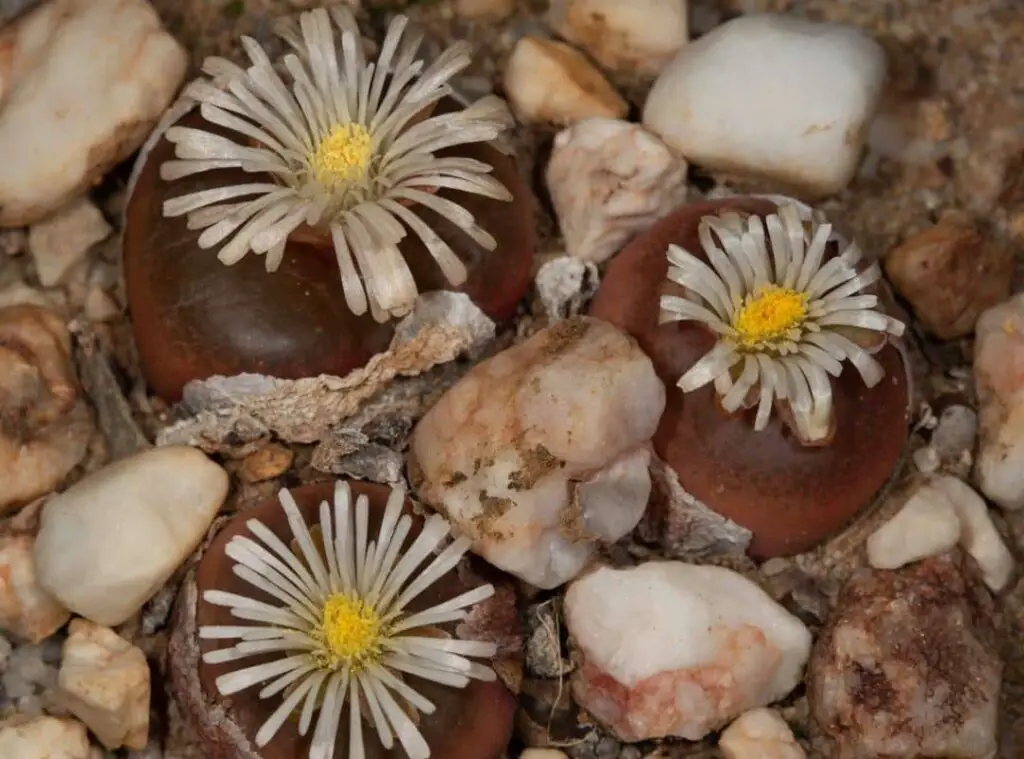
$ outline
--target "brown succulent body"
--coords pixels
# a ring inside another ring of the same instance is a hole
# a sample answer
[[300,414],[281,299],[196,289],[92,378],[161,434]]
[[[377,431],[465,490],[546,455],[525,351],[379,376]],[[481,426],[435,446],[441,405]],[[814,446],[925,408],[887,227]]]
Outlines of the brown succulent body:
[[714,336],[692,321],[658,325],[660,295],[667,282],[666,250],[672,242],[692,251],[700,250],[696,229],[700,218],[728,207],[747,213],[770,214],[776,204],[760,198],[737,198],[685,206],[633,241],[610,264],[589,312],[633,334],[651,358],[668,391],[666,408],[654,440],[656,452],[678,475],[682,487],[709,507],[752,531],[751,555],[758,558],[791,554],[809,549],[846,524],[888,481],[901,459],[906,438],[908,391],[905,369],[898,349],[889,343],[875,357],[885,369],[885,378],[869,390],[852,366],[845,366],[841,377],[832,381],[836,420],[834,436],[828,445],[807,446],[800,443],[779,414],[773,414],[766,429],[756,433],[752,426],[753,409],[730,416],[721,410],[711,384],[685,395],[675,383],[714,343]]
[[[378,324],[368,313],[357,317],[347,308],[331,239],[305,230],[290,239],[279,270],[268,274],[261,256],[249,255],[230,267],[218,261],[216,249],[199,249],[199,231],[188,230],[185,217],[165,218],[161,209],[166,199],[226,184],[267,181],[265,177],[234,170],[210,171],[168,183],[159,177],[159,166],[174,157],[174,145],[161,138],[146,158],[126,208],[124,250],[128,302],[143,370],[154,391],[167,401],[176,401],[189,380],[251,372],[284,378],[297,378],[325,373],[343,376],[388,347],[394,323]],[[459,287],[451,287],[417,235],[409,234],[400,246],[420,291],[455,290],[467,293],[486,314],[499,321],[510,318],[528,288],[533,254],[533,201],[514,161],[489,144],[469,144],[438,153],[474,158],[492,165],[496,176],[514,196],[511,203],[443,188],[438,194],[458,200],[499,243],[493,252],[480,247],[451,222],[425,208],[417,211],[467,265],[468,279]],[[178,124],[218,131],[193,110]],[[451,100],[440,103],[439,111],[454,110],[458,105]]]
[[[246,532],[245,521],[256,518],[286,542],[291,538],[286,518],[275,497],[252,507],[228,522],[210,543],[194,570],[189,573],[178,598],[172,635],[168,648],[171,685],[174,696],[204,745],[208,759],[299,759],[308,755],[310,735],[299,736],[296,720],[289,720],[266,746],[257,749],[252,738],[279,703],[280,696],[260,700],[257,687],[227,697],[219,696],[214,680],[233,665],[211,665],[200,660],[203,653],[216,647],[217,641],[199,641],[197,631],[200,626],[237,624],[229,609],[200,601],[202,591],[214,588],[259,598],[259,593],[232,573],[233,561],[223,552],[230,538]],[[451,688],[409,676],[409,684],[438,707],[432,715],[419,715],[417,725],[437,759],[497,759],[503,754],[511,735],[516,699],[500,680],[492,682],[473,681],[464,689]],[[455,568],[422,594],[409,608],[420,610],[471,589],[473,585]],[[290,490],[306,520],[314,523],[320,502],[332,498],[334,482],[300,487]],[[382,486],[352,481],[353,495],[367,495],[370,501],[370,534],[379,528],[389,490]],[[369,726],[363,725],[367,759],[406,759],[400,746],[385,751]],[[344,759],[348,749],[348,709],[342,719],[334,757]],[[418,534],[423,520],[414,515],[414,525],[407,542]],[[413,514],[411,503],[406,501],[406,513]],[[446,633],[454,635],[456,630],[445,627]]]

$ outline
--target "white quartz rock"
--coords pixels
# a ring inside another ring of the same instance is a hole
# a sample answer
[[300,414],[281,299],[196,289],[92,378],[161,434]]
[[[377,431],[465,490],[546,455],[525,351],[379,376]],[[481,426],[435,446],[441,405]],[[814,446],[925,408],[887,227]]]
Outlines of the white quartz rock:
[[869,563],[876,569],[895,569],[918,560],[943,553],[957,544],[961,534],[960,521],[951,503],[942,493],[923,481],[910,493],[906,502],[897,514],[877,530],[868,538],[866,546]]
[[896,569],[906,564],[943,553],[958,543],[973,557],[981,569],[985,583],[996,593],[1005,587],[1013,571],[1014,559],[995,527],[983,498],[959,478],[949,475],[938,475],[922,481],[911,491],[904,507],[888,522],[877,530],[867,541],[868,562],[876,569]]
[[650,362],[633,339],[604,322],[590,318],[573,318],[558,323],[476,366],[441,398],[416,426],[411,443],[411,477],[421,499],[440,510],[474,541],[473,550],[495,565],[536,586],[551,589],[573,578],[595,554],[598,540],[615,541],[634,528],[646,508],[651,489],[649,441],[664,409],[665,391]]
[[596,263],[603,262],[615,253],[636,233],[643,230],[685,202],[687,164],[658,138],[639,125],[615,119],[594,118],[581,121],[562,131],[556,136],[546,175],[547,183],[569,254]]
[[688,0],[553,0],[549,17],[551,24],[562,37],[588,51],[602,65],[609,69],[630,73],[657,74],[688,41]]
[[1004,509],[1016,510],[1024,507],[1024,394],[1024,310],[1024,292],[984,312],[976,324],[973,368],[979,401],[979,446],[974,478],[982,493]]
[[0,148],[0,226],[22,226],[47,216],[101,177],[106,171],[137,149],[173,98],[183,78],[188,60],[185,50],[164,30],[156,13],[146,0],[49,0],[0,30]]
[[0,630],[4,630],[35,643],[42,641],[63,626],[71,616],[69,612],[38,585],[33,553],[33,538],[28,535],[0,535]]
[[82,260],[92,246],[106,238],[112,230],[100,211],[88,198],[83,196],[61,209],[56,213],[31,227],[28,234],[28,247],[33,257],[40,282],[44,287],[53,287],[61,283],[76,263]]
[[644,107],[643,123],[692,162],[707,168],[763,177],[808,198],[826,196],[842,190],[855,175],[868,123],[876,107],[886,74],[886,57],[880,45],[854,28],[802,19],[789,15],[751,14],[728,21],[682,49],[656,80]]
[[623,117],[629,109],[625,101],[606,79],[581,53],[561,42],[526,35],[517,42],[504,70],[504,85],[507,98],[517,118],[524,123],[545,122],[564,125],[590,117]]
[[90,759],[91,751],[85,726],[74,720],[42,716],[27,721],[14,720],[9,723],[0,723],[0,756],[4,759]]
[[81,619],[72,621],[64,647],[58,682],[62,701],[71,713],[85,724],[108,750],[124,747],[137,750],[144,749],[148,741],[150,698],[150,672],[144,653],[109,629]]
[[988,508],[981,496],[959,478],[946,475],[937,478],[931,483],[932,487],[942,493],[955,509],[961,525],[961,545],[975,560],[981,569],[985,583],[995,593],[1005,588],[1014,569],[1014,559],[995,526],[988,512]]
[[35,548],[36,564],[41,585],[69,609],[98,624],[114,626],[126,621],[160,588],[199,543],[227,495],[228,474],[199,451],[184,445],[149,450],[119,461],[93,473],[45,503]]
[[779,714],[771,709],[758,708],[745,713],[732,723],[722,734],[718,746],[725,759],[805,759],[806,754],[795,738],[789,726]]
[[799,683],[810,651],[811,635],[801,621],[773,601],[760,587],[737,573],[724,568],[675,562],[651,562],[627,569],[601,568],[574,581],[567,591],[564,604],[566,625],[582,656],[582,665],[572,680],[577,702],[626,742],[669,736],[698,740],[748,710],[782,699]]

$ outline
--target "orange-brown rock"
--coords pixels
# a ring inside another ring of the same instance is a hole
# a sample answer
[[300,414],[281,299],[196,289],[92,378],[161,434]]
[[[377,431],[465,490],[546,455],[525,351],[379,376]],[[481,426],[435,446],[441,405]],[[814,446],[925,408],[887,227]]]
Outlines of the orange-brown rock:
[[[247,532],[245,521],[256,518],[286,542],[291,539],[286,517],[275,497],[254,506],[227,523],[208,546],[195,570],[189,573],[177,602],[169,653],[171,688],[183,711],[203,743],[208,759],[291,759],[307,755],[312,728],[305,738],[299,735],[296,720],[289,720],[266,746],[258,750],[252,742],[256,732],[280,702],[275,698],[259,699],[257,687],[223,698],[216,690],[214,679],[239,664],[213,665],[202,662],[201,655],[217,645],[219,641],[199,641],[197,631],[200,626],[237,624],[228,609],[199,601],[203,591],[213,588],[252,596],[255,590],[232,573],[233,561],[223,552],[230,538]],[[493,682],[472,681],[465,689],[451,688],[409,676],[409,684],[438,707],[432,715],[418,715],[418,726],[431,748],[431,756],[446,759],[497,759],[503,755],[511,735],[516,699],[500,680]],[[454,569],[412,602],[408,608],[414,612],[451,598],[480,584],[475,574]],[[315,523],[320,502],[332,498],[334,482],[299,487],[291,491],[307,523]],[[370,498],[370,533],[379,529],[389,490],[382,486],[352,481],[352,493]],[[507,653],[507,637],[495,628],[494,619],[514,619],[492,607],[499,597],[511,602],[503,593],[495,595],[486,609],[492,623],[478,619],[473,632],[487,631],[499,645],[499,654]],[[401,747],[384,750],[371,730],[365,727],[366,759],[407,759]],[[348,750],[347,711],[342,718],[334,759],[345,759]],[[415,519],[407,543],[415,538],[423,523],[407,500],[405,511]],[[256,656],[246,662],[259,663]],[[457,636],[455,628],[445,628]]]
[[[144,373],[155,392],[166,400],[177,401],[186,382],[211,376],[254,372],[282,378],[297,378],[325,373],[345,375],[388,346],[394,323],[377,324],[368,313],[356,318],[346,306],[334,252],[328,239],[292,236],[279,269],[269,274],[261,257],[250,254],[229,268],[217,259],[216,251],[198,248],[198,231],[188,230],[185,217],[164,218],[161,206],[169,198],[221,185],[266,180],[234,170],[210,171],[170,183],[159,178],[159,164],[173,157],[174,145],[161,138],[146,158],[125,211],[124,258],[129,308]],[[494,252],[481,248],[448,220],[423,207],[416,210],[467,265],[470,276],[460,288],[451,287],[417,236],[410,233],[400,246],[421,291],[455,289],[466,292],[487,315],[500,321],[511,317],[529,285],[533,246],[533,200],[513,161],[488,144],[455,147],[441,154],[469,156],[495,166],[495,175],[515,197],[511,203],[446,189],[438,194],[459,201],[499,243]],[[178,123],[211,128],[195,110]]]
[[658,325],[659,301],[668,266],[666,251],[671,242],[698,253],[697,228],[700,218],[728,206],[747,213],[771,214],[776,205],[763,199],[736,198],[685,206],[638,237],[611,261],[589,314],[609,321],[633,335],[651,358],[668,391],[666,409],[654,439],[655,451],[677,474],[683,488],[711,508],[754,532],[749,554],[759,558],[790,554],[809,549],[843,526],[872,499],[890,477],[901,458],[906,435],[908,390],[905,370],[898,349],[888,344],[876,357],[886,370],[883,381],[870,390],[850,365],[832,382],[838,430],[829,445],[809,448],[799,442],[775,413],[764,431],[753,431],[753,410],[730,416],[720,409],[711,384],[684,396],[675,383],[714,344],[714,336],[689,321]]
[[909,301],[923,327],[941,339],[953,339],[971,333],[981,312],[1006,300],[1010,293],[1013,262],[1009,251],[987,239],[971,226],[945,219],[935,226],[910,238],[890,252],[885,259],[885,270],[899,293]]

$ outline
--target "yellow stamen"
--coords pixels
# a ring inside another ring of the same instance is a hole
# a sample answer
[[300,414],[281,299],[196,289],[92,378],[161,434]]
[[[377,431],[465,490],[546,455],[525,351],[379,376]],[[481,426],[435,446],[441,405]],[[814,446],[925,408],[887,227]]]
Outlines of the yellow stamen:
[[320,628],[313,636],[324,646],[317,656],[317,664],[325,669],[336,669],[346,665],[357,669],[375,661],[381,654],[382,625],[380,617],[374,608],[361,599],[337,593],[328,597],[324,604]]
[[749,348],[785,337],[788,332],[801,324],[807,315],[807,296],[803,293],[776,285],[766,285],[747,297],[745,302],[734,316],[732,325],[738,334],[738,340],[741,346]]
[[365,180],[372,158],[372,141],[368,130],[363,125],[351,123],[335,125],[319,144],[309,157],[309,163],[316,179],[325,186],[332,188],[342,184]]

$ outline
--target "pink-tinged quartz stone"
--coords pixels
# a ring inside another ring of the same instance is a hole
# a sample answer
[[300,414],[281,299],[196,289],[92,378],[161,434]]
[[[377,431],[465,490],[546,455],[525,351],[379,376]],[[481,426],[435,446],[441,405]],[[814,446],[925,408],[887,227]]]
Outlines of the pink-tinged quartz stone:
[[673,736],[696,741],[748,710],[784,698],[800,681],[812,639],[802,622],[778,605],[757,585],[729,569],[676,562],[650,562],[637,567],[619,570],[603,567],[572,583],[564,600],[567,627],[582,656],[582,665],[574,677],[573,688],[578,703],[623,740],[634,741]]

